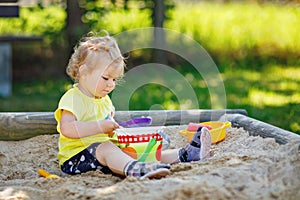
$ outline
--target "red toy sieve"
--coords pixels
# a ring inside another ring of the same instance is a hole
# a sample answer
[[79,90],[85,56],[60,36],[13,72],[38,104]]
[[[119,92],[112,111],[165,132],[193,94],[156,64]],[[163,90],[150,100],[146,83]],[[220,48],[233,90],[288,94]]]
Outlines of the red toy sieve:
[[149,141],[151,138],[155,138],[157,142],[158,141],[162,141],[163,139],[161,135],[157,133],[150,133],[148,134],[129,135],[118,135],[118,142],[122,144],[127,143],[134,143],[149,142]]

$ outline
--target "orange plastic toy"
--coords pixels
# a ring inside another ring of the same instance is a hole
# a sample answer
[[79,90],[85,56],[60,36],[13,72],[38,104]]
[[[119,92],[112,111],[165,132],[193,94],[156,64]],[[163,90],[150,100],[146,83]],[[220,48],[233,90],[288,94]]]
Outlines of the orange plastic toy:
[[45,170],[41,169],[38,169],[38,174],[43,177],[46,178],[61,178],[57,175],[53,174],[51,174]]
[[189,142],[192,140],[195,132],[201,126],[207,127],[210,131],[211,136],[212,140],[212,144],[218,143],[219,142],[225,139],[226,135],[226,129],[230,127],[231,126],[231,122],[230,122],[210,121],[208,122],[204,122],[197,124],[191,123],[189,124],[187,129],[185,130],[181,130],[180,133],[181,134],[187,137]]

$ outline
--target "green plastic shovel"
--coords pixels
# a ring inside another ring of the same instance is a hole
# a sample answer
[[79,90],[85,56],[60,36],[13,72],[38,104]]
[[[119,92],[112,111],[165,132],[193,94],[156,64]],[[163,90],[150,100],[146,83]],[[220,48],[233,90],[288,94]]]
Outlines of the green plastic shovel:
[[145,162],[145,161],[147,158],[152,149],[156,144],[157,142],[155,138],[151,138],[151,139],[148,144],[142,155],[138,160],[141,162]]

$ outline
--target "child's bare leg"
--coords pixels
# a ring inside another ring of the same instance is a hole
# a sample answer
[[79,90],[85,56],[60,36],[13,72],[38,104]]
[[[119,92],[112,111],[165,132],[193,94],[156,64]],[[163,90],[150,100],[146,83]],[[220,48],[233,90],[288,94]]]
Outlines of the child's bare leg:
[[117,174],[121,175],[138,177],[142,178],[158,178],[163,177],[169,174],[169,165],[157,163],[158,162],[150,163],[146,163],[140,162],[132,158],[126,154],[117,146],[110,142],[106,142],[101,144],[97,148],[96,153],[96,157],[99,162],[103,165],[109,167],[111,171]]
[[113,172],[120,175],[125,175],[123,170],[124,170],[125,167],[129,162],[135,160],[123,152],[122,151],[121,149],[112,143],[110,142],[106,142],[99,145],[96,150],[96,157],[97,159],[100,163],[101,164],[105,166],[108,166],[112,172]]
[[178,155],[179,149],[169,149],[162,151],[161,162],[164,163],[170,164],[174,164],[179,162],[179,157]]

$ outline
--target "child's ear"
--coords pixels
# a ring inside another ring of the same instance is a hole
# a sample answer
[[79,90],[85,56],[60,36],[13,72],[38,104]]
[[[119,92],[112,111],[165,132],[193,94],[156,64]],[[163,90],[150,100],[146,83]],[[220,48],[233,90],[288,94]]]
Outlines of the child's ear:
[[85,77],[88,72],[87,66],[88,65],[84,64],[80,66],[79,69],[79,74],[81,77]]

